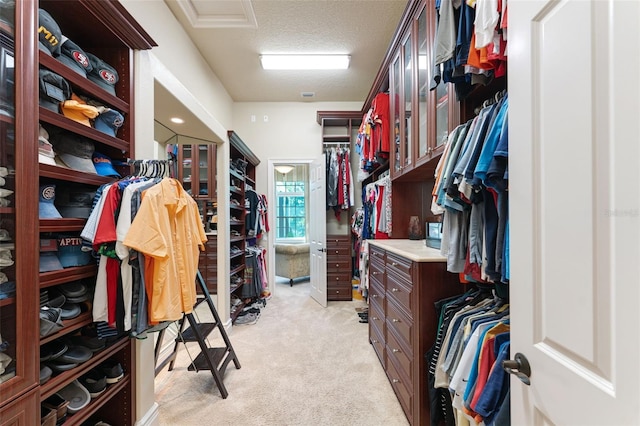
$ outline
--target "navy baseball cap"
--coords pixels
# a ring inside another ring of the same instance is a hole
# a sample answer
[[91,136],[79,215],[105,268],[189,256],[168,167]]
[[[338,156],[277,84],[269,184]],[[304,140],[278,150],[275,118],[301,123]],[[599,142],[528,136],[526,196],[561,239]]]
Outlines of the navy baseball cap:
[[94,128],[102,132],[111,136],[116,137],[117,130],[122,126],[124,122],[124,118],[122,114],[117,111],[113,109],[106,109],[96,117],[94,121]]
[[98,152],[93,152],[93,164],[98,175],[118,178],[121,177],[120,175],[113,167],[111,159],[107,156],[103,154]]
[[70,85],[63,77],[53,72],[46,69],[39,69],[39,104],[44,107],[59,114],[60,103],[70,99],[72,92]]
[[55,58],[79,74],[85,77],[93,68],[86,53],[75,43],[64,35],[61,38],[60,55]]
[[92,70],[87,74],[87,78],[92,81],[111,94],[115,96],[115,84],[118,82],[119,78],[118,74],[115,68],[105,62],[101,59],[92,54],[87,52],[88,57],[92,67]]
[[60,46],[62,37],[62,33],[58,24],[48,12],[43,9],[39,9],[39,26],[38,30],[39,42],[39,49],[51,56],[56,56],[60,54]]
[[96,174],[96,170],[91,159],[95,148],[93,142],[89,139],[80,135],[71,132],[63,131],[64,132],[55,133],[50,136],[50,140],[54,147],[55,152],[64,163],[68,167],[75,170],[88,173]]
[[54,219],[63,218],[59,212],[56,208],[54,204],[55,198],[55,184],[49,184],[45,185],[41,185],[39,189],[40,193],[39,198],[39,219]]

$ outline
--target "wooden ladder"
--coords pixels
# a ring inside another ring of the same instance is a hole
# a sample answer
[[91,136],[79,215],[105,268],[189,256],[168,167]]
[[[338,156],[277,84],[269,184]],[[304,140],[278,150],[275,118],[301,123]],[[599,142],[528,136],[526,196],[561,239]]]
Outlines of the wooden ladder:
[[[196,302],[194,309],[202,302],[207,302],[214,319],[212,323],[206,322],[200,323],[194,316],[193,312],[184,315],[178,323],[178,334],[175,340],[173,351],[165,359],[158,363],[162,342],[166,328],[160,331],[155,348],[155,376],[165,367],[169,363],[169,372],[173,369],[177,355],[179,344],[183,343],[186,347],[187,342],[199,342],[201,352],[192,360],[187,370],[197,372],[204,370],[210,370],[223,399],[228,397],[228,392],[223,382],[224,373],[228,364],[233,361],[237,370],[241,368],[239,361],[213,303],[209,292],[202,276],[198,270],[196,278],[196,282],[201,288],[204,297]],[[216,327],[220,331],[225,346],[217,347],[209,347],[206,338]],[[188,321],[189,327],[184,329]]]

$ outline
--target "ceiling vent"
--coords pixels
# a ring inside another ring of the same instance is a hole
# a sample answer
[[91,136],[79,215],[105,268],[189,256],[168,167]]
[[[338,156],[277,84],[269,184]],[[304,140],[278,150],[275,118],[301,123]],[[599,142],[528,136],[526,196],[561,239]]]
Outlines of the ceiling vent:
[[301,92],[301,97],[304,99],[310,99],[315,97],[315,92]]

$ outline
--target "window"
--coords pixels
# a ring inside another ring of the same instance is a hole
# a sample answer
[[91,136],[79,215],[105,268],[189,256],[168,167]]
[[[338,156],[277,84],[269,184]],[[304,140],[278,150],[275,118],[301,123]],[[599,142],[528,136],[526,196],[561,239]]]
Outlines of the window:
[[302,242],[306,242],[306,217],[305,194],[305,181],[280,181],[276,182],[276,228],[277,232],[276,239],[281,241],[285,240],[293,242],[297,241]]

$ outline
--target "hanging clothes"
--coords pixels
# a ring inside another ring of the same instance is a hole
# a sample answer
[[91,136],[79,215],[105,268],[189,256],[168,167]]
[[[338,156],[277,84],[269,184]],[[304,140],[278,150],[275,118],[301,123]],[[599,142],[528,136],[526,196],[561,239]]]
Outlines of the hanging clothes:
[[179,181],[166,177],[158,184],[146,190],[138,213],[132,223],[123,243],[145,255],[145,280],[150,301],[149,318],[150,322],[173,321],[180,319],[183,313],[191,313],[196,300],[194,281],[198,268],[199,252],[204,250],[204,244],[207,240],[195,201],[184,190]]

